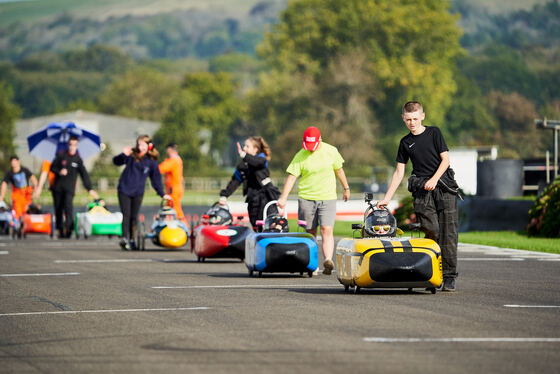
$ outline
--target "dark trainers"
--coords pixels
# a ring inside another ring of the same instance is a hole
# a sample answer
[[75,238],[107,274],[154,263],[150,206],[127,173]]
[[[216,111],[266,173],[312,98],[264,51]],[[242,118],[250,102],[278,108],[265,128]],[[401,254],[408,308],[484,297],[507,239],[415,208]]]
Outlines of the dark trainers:
[[127,240],[125,238],[121,238],[119,242],[119,244],[122,250],[127,250],[129,249],[129,245]]
[[333,269],[334,269],[334,264],[332,260],[328,259],[326,259],[323,264],[324,269],[323,270],[323,274],[328,275],[330,275],[331,274]]
[[132,240],[131,239],[128,243],[129,247],[129,250],[136,250],[138,249],[134,241]]
[[455,292],[455,278],[444,278],[443,284],[442,291],[447,292]]

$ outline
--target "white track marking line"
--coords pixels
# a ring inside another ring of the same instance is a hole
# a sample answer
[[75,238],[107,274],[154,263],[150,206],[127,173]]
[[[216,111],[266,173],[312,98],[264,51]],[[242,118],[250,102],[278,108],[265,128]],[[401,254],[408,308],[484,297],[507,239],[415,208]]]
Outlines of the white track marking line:
[[524,258],[513,258],[509,257],[499,258],[490,258],[492,257],[484,258],[485,257],[478,258],[470,257],[472,258],[466,257],[464,258],[460,258],[457,260],[462,261],[523,261],[526,259]]
[[202,310],[213,309],[209,307],[186,307],[184,308],[157,308],[135,309],[125,309],[103,310],[89,310],[67,311],[38,312],[9,313],[0,314],[0,317],[18,316],[41,315],[68,314],[74,314],[97,313],[112,313],[135,312],[150,312],[173,311],[179,311]]
[[206,286],[155,286],[150,288],[155,289],[206,289],[211,288],[222,289],[245,288],[253,288],[257,289],[268,288],[306,288],[329,287],[334,287],[338,285],[333,283],[334,284],[328,284],[306,285],[228,285]]
[[53,262],[58,263],[117,263],[138,262],[153,262],[153,260],[151,259],[100,259],[98,260],[56,260]]
[[0,255],[5,255],[9,254],[9,251],[0,251]]
[[8,245],[7,243],[0,243],[0,247],[4,247]]
[[560,308],[560,305],[524,305],[506,304],[508,305],[504,305],[504,307],[509,308]]
[[0,277],[21,277],[40,276],[69,276],[80,275],[80,273],[76,272],[67,272],[65,273],[31,273],[11,274],[0,274]]
[[560,342],[560,338],[508,338],[504,337],[498,338],[398,338],[376,337],[367,337],[363,339],[365,342],[384,343],[406,343],[429,342],[463,342],[467,343],[474,342],[504,342],[509,343],[544,342]]

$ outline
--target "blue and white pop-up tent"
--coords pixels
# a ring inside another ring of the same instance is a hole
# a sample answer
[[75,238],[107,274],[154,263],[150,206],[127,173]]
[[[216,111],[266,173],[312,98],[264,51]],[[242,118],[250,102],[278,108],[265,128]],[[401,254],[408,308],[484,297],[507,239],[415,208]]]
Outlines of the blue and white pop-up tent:
[[51,123],[44,128],[34,133],[27,137],[28,146],[31,155],[47,160],[52,161],[59,151],[67,149],[67,144],[70,137],[75,136],[79,140],[78,152],[83,160],[101,151],[100,144],[100,136],[87,130],[78,127],[72,122],[61,122],[59,123]]

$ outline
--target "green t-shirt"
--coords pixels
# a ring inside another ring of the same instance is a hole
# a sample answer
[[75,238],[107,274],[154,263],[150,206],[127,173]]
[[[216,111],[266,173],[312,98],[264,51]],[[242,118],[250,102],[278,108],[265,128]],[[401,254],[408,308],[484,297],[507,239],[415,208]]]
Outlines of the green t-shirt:
[[286,171],[290,174],[299,177],[299,191],[298,196],[303,199],[316,201],[325,200],[337,200],[336,187],[336,177],[334,171],[343,167],[344,160],[335,146],[322,142],[318,150],[312,152],[302,149],[296,154],[288,167]]

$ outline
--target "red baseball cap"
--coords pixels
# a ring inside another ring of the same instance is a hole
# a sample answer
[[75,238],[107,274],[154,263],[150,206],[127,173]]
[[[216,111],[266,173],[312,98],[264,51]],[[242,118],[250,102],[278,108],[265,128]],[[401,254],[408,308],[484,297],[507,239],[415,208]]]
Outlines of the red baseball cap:
[[315,151],[318,147],[322,139],[321,140],[321,135],[320,131],[317,127],[311,126],[310,125],[305,131],[303,135],[303,144],[302,142],[303,149],[310,151]]

